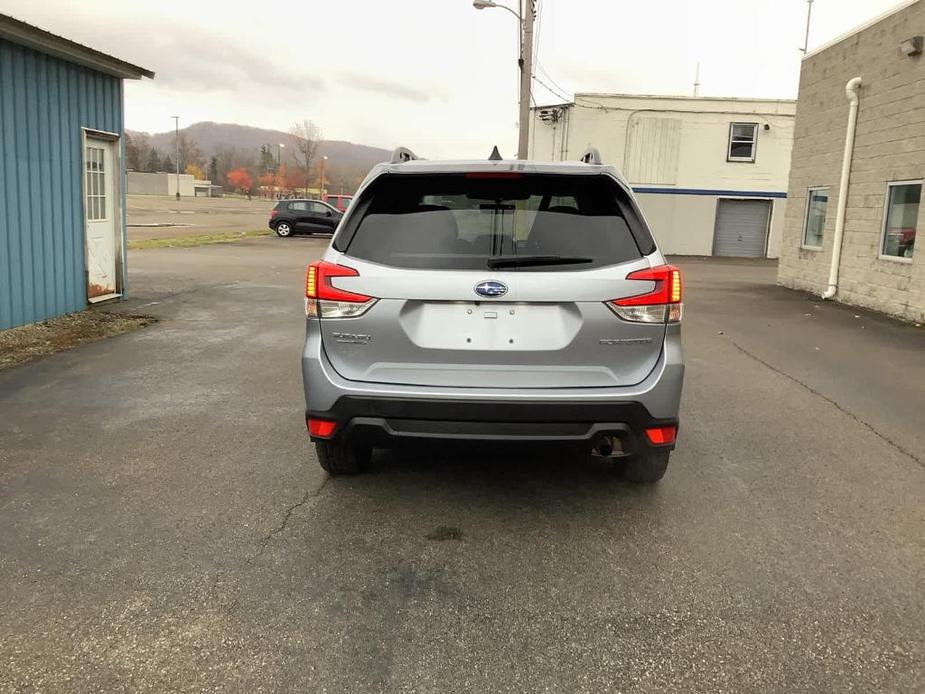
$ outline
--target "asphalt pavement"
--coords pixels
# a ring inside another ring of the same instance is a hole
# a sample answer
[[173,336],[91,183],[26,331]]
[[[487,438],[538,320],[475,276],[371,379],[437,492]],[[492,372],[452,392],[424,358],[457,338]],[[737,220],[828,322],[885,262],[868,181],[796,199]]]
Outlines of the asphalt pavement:
[[193,236],[266,230],[270,212],[276,201],[255,197],[250,200],[238,197],[185,197],[178,200],[169,196],[141,195],[127,195],[127,231],[129,241],[160,238]]
[[688,367],[679,444],[664,481],[648,489],[622,483],[604,464],[528,447],[505,451],[439,448],[376,453],[369,475],[329,479],[318,466],[305,434],[299,360],[303,330],[304,265],[320,253],[326,240],[264,238],[234,244],[130,253],[130,301],[116,308],[159,316],[154,326],[65,352],[0,375],[0,691],[477,692],[916,692],[924,689],[925,568],[925,330],[775,287],[773,262],[681,259],[687,285],[684,339]]

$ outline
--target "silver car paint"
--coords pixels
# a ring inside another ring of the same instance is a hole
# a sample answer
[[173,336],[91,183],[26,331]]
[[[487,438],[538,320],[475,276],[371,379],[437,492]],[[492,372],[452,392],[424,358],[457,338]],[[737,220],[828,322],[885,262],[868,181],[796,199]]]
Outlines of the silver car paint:
[[[624,280],[631,271],[665,263],[659,250],[630,263],[578,272],[493,272],[409,270],[389,267],[347,256],[330,245],[322,260],[349,265],[359,271],[359,277],[336,277],[333,285],[346,290],[368,294],[381,299],[366,317],[376,316],[377,320],[349,319],[320,321],[308,319],[303,361],[303,377],[308,411],[329,410],[342,394],[382,397],[564,401],[640,401],[654,417],[677,417],[684,370],[679,325],[632,324],[610,315],[611,329],[598,320],[597,342],[591,355],[584,350],[565,354],[574,361],[551,365],[543,350],[492,350],[490,365],[475,352],[468,362],[458,359],[466,350],[432,350],[415,342],[415,335],[401,326],[402,310],[410,302],[450,302],[484,306],[553,302],[562,303],[564,285],[569,304],[592,303],[606,312],[604,301],[645,291],[638,281]],[[644,222],[628,184],[613,168],[580,163],[504,161],[431,162],[418,160],[399,164],[383,164],[373,168],[354,198],[358,201],[369,184],[382,174],[442,173],[492,171],[610,176],[624,189]],[[498,299],[482,299],[473,293],[474,284],[488,278],[506,283],[510,290]],[[363,335],[363,340],[338,341],[332,333]],[[355,203],[341,222],[341,229],[359,209]],[[619,363],[627,360],[636,366],[621,373]],[[612,355],[610,363],[602,361],[601,354]],[[643,350],[649,358],[639,359]]]

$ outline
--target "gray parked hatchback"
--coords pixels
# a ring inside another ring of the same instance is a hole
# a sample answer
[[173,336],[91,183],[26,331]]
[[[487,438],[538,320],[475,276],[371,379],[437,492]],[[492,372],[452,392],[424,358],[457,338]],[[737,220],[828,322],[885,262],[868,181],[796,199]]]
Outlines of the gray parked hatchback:
[[662,257],[625,180],[591,149],[577,162],[542,163],[502,160],[447,162],[418,160],[408,149],[398,148],[390,163],[376,166],[363,183],[321,261],[309,265],[306,278],[307,333],[302,359],[308,429],[322,467],[333,475],[361,471],[375,447],[406,439],[571,443],[598,455],[614,458],[628,481],[655,482],[664,475],[676,438],[683,371],[680,329],[682,305],[680,273]]

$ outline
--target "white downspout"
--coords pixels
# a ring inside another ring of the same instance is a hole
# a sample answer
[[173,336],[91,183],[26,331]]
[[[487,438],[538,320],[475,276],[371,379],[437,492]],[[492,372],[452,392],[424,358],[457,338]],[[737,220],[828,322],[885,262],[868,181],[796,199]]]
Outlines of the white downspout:
[[862,80],[859,76],[848,81],[845,88],[847,97],[849,101],[849,114],[839,188],[833,244],[833,250],[827,288],[821,295],[823,299],[832,299],[838,291],[838,279],[844,230],[848,188],[852,161],[859,99],[857,90],[861,86]]

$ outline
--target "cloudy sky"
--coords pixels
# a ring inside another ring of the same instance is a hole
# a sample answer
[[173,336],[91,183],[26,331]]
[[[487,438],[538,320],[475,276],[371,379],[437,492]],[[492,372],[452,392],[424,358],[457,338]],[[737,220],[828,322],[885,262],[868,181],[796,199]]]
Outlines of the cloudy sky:
[[[430,158],[484,156],[496,142],[507,157],[516,149],[517,48],[516,19],[501,9],[475,10],[469,0],[306,0],[279,2],[180,0],[3,0],[0,11],[156,71],[156,80],[129,83],[126,92],[127,127],[154,132],[170,129],[174,113],[187,124],[205,119],[287,130],[294,121],[308,118],[320,125],[326,137],[391,148],[401,143]],[[701,64],[701,95],[795,98],[806,15],[806,0],[539,0],[538,78],[567,98],[575,91],[669,94],[690,94],[697,62]],[[810,50],[898,4],[900,0],[814,0]],[[564,100],[537,84],[534,95],[540,104]]]

